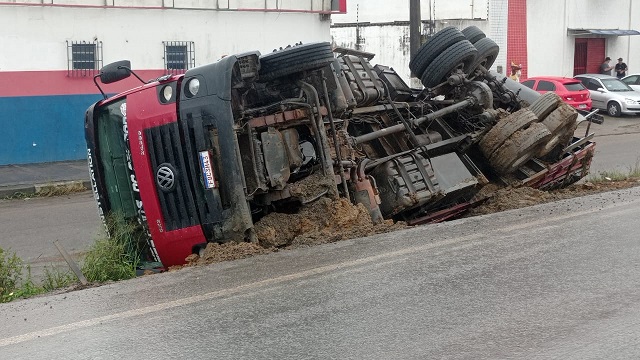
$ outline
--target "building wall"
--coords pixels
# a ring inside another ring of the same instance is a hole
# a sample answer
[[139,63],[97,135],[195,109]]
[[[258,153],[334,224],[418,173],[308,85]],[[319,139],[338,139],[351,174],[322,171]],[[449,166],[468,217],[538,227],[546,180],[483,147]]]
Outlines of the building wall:
[[[640,30],[640,2],[631,0],[587,1],[582,0],[530,0],[527,4],[528,60],[529,76],[551,75],[573,77],[575,42],[575,36],[568,35],[567,29],[629,29]],[[615,60],[610,63],[615,64],[617,58],[622,57],[629,67],[630,72],[640,72],[640,36],[605,36],[605,54]],[[602,36],[593,35],[592,38],[597,38]]]
[[[608,1],[588,0],[502,0],[474,1],[473,17],[480,19],[471,20],[471,1],[465,0],[448,1],[430,0],[421,2],[421,20],[435,19],[436,31],[447,25],[455,25],[461,29],[469,25],[476,25],[500,46],[501,51],[491,69],[509,74],[512,60],[523,65],[522,78],[544,75],[564,76],[571,77],[574,71],[575,37],[567,32],[568,28],[640,30],[640,0],[612,0]],[[409,39],[407,26],[399,23],[409,21],[409,2],[405,0],[350,0],[347,7],[347,14],[333,16],[332,34],[333,40],[339,46],[354,46],[356,37],[355,27],[357,22],[363,42],[362,49],[377,54],[374,62],[390,65],[408,81]],[[612,64],[621,56],[627,64],[630,72],[640,72],[640,36],[600,36],[594,35],[589,38],[605,38],[605,54],[613,59]],[[423,32],[427,33],[428,26],[423,26]]]
[[[127,0],[47,0],[44,6],[41,0],[18,2],[0,2],[0,21],[3,25],[0,41],[3,47],[0,56],[0,125],[9,135],[0,144],[0,165],[80,159],[85,158],[83,115],[88,106],[100,99],[101,95],[93,83],[92,73],[76,76],[68,72],[67,41],[102,42],[104,64],[124,59],[131,60],[133,70],[142,74],[144,79],[152,79],[164,74],[164,41],[193,41],[195,46],[195,66],[218,60],[223,55],[255,50],[266,54],[276,48],[299,42],[330,41],[330,22],[327,14],[341,2],[325,0]],[[108,92],[117,92],[136,84],[132,82],[107,85]],[[227,8],[207,9],[212,4]]]
[[[346,14],[340,14],[332,15],[332,26],[331,33],[333,44],[337,46],[357,49],[359,44],[361,50],[377,54],[372,61],[373,65],[380,64],[392,67],[409,85],[419,86],[419,81],[411,81],[408,65],[410,58],[409,29],[409,0],[348,0]],[[434,32],[438,31],[447,26],[455,26],[462,29],[473,24],[488,33],[489,29],[487,19],[489,12],[489,1],[485,0],[429,0],[421,2],[420,8],[423,25],[423,35],[427,36],[429,32],[429,20],[433,20]],[[355,43],[358,31],[360,35],[360,44]]]
[[[361,38],[360,50],[375,53],[375,57],[370,61],[372,65],[380,64],[392,67],[407,84],[411,86],[411,73],[408,66],[410,59],[409,24],[379,23],[375,23],[357,27],[356,25],[340,26],[335,26],[331,29],[332,41],[334,46],[356,49],[358,47],[356,43],[356,28],[360,33],[360,40]],[[454,26],[462,28],[472,25],[477,25],[481,30],[486,30],[487,22],[479,20],[447,20],[447,21],[435,21],[435,31],[438,31],[447,26]]]
[[[334,23],[376,22],[409,21],[409,0],[349,0],[347,3],[347,13],[332,16]],[[479,19],[486,20],[488,16],[489,0],[420,0],[421,19],[425,20],[462,19]]]

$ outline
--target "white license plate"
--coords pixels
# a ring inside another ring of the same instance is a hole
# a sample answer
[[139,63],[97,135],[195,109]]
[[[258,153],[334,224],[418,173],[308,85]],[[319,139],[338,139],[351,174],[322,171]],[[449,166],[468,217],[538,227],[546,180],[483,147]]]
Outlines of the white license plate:
[[202,171],[204,182],[205,188],[208,189],[215,188],[217,184],[216,184],[214,175],[213,166],[211,162],[211,156],[208,150],[199,152],[200,163]]
[[586,108],[586,104],[580,104],[578,108],[581,109],[582,109]]

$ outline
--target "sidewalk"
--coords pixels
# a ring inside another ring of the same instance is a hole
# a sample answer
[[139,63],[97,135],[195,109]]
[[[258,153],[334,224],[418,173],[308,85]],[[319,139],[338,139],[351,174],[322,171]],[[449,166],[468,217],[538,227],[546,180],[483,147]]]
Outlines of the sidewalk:
[[0,165],[0,199],[18,193],[31,194],[37,192],[43,187],[65,185],[77,183],[82,183],[87,189],[91,188],[88,168],[86,159],[81,160],[65,161],[58,162],[11,165]]

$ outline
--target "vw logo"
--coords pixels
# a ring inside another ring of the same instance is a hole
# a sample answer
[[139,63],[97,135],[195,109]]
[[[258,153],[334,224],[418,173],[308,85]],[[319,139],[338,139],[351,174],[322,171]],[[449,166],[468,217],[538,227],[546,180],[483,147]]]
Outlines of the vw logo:
[[164,163],[157,169],[156,174],[156,180],[157,184],[161,190],[167,192],[172,191],[175,187],[176,176],[176,172],[174,168],[170,164]]

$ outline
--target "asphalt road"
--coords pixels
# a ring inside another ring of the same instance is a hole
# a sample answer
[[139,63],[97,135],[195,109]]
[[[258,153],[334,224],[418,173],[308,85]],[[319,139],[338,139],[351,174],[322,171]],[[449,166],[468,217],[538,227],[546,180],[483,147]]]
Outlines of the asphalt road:
[[640,208],[640,187],[439,224],[417,227],[398,232],[203,267],[186,269],[83,290],[0,305],[0,359],[128,359],[136,356],[161,359],[549,359],[631,359],[640,357],[640,225],[636,219]]
[[[605,120],[603,124],[592,124],[589,132],[595,134],[594,139],[596,143],[596,152],[594,158],[592,159],[591,172],[594,175],[604,172],[612,172],[629,173],[631,170],[640,168],[640,116],[631,116],[615,117],[605,116]],[[576,131],[576,135],[584,136],[587,123],[582,123]]]
[[97,208],[91,192],[85,192],[66,196],[21,199],[17,200],[0,200],[0,248],[13,252],[31,267],[32,275],[37,280],[41,278],[46,266],[50,269],[59,268],[65,271],[68,267],[52,242],[56,240],[78,261],[103,230],[98,215]]

